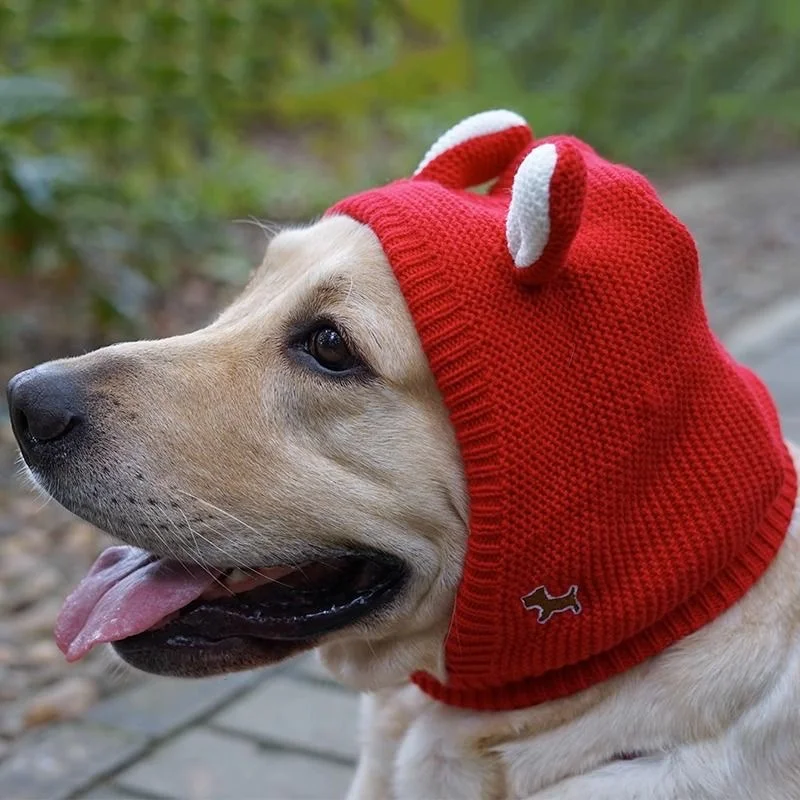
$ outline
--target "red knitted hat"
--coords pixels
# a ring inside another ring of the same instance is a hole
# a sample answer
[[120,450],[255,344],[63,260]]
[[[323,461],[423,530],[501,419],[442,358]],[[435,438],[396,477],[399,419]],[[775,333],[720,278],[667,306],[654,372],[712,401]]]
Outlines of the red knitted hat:
[[[414,176],[344,199],[328,211],[367,223],[379,239],[397,277],[460,444],[470,498],[469,540],[446,649],[447,683],[421,673],[413,678],[425,692],[446,703],[479,709],[516,709],[576,692],[635,665],[714,619],[739,599],[767,568],[788,530],[796,493],[796,477],[772,400],[756,376],[733,361],[709,329],[702,302],[698,258],[691,234],[664,206],[646,180],[631,169],[604,161],[587,144],[563,135],[536,141],[523,119],[508,111],[490,111],[465,120],[436,141]],[[485,195],[467,190],[494,180]]]

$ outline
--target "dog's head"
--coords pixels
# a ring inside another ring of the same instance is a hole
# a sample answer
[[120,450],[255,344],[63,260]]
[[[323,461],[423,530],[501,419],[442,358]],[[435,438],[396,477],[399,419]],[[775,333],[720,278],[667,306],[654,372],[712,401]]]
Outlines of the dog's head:
[[[315,646],[340,680],[368,689],[406,680],[412,674],[425,691],[465,692],[507,684],[520,689],[503,703],[530,702],[524,681],[582,663],[595,679],[589,659],[637,636],[700,591],[719,566],[719,540],[733,553],[746,546],[756,513],[766,514],[783,485],[785,450],[748,375],[719,349],[703,312],[695,243],[640,174],[601,159],[588,145],[563,135],[535,142],[523,119],[497,110],[464,120],[435,143],[412,178],[344,199],[315,225],[278,234],[245,292],[214,323],[197,332],[161,341],[122,344],[22,373],[9,384],[12,422],[26,462],[38,483],[65,506],[135,547],[108,550],[64,607],[56,635],[70,659],[107,640],[134,666],[171,674],[205,674],[266,664]],[[522,601],[539,585],[549,592],[540,623]],[[735,463],[737,474],[759,476],[745,491],[722,492]],[[668,544],[688,557],[651,569]],[[577,667],[571,674],[576,691],[587,679]],[[631,586],[648,586],[648,602],[641,602]],[[681,564],[704,564],[684,575]],[[468,189],[489,183],[484,195]]]
[[[157,595],[182,590],[162,573],[181,569],[167,561],[157,566],[148,554],[190,565],[184,578],[202,592],[172,622],[117,642],[115,648],[131,664],[155,672],[198,675],[256,666],[319,644],[332,667],[346,679],[372,685],[421,667],[441,673],[441,643],[460,573],[466,539],[467,500],[460,461],[452,430],[405,304],[379,242],[368,227],[338,215],[307,228],[288,230],[273,238],[263,262],[240,297],[210,326],[185,336],[111,346],[77,358],[51,362],[14,377],[9,388],[12,423],[25,460],[36,482],[68,509],[146,553],[112,552],[95,578],[125,595],[121,613],[136,617],[139,606],[160,602]],[[108,620],[82,620],[81,625],[108,626]],[[124,581],[142,583],[127,594]]]
[[[76,358],[51,362],[16,376],[9,385],[10,419],[33,480],[63,505],[126,543],[103,554],[63,609],[55,634],[68,659],[78,658],[95,644],[110,641],[126,661],[145,670],[178,675],[209,674],[273,662],[304,649],[320,647],[324,661],[343,681],[375,688],[422,670],[444,680],[444,645],[466,554],[469,507],[463,456],[409,300],[398,273],[397,234],[386,240],[354,213],[336,207],[318,224],[280,233],[270,243],[263,262],[239,298],[209,327],[165,340],[122,343]],[[499,176],[530,143],[532,134],[522,119],[509,112],[490,112],[462,122],[432,147],[415,175],[412,204],[420,205],[420,193],[463,195],[463,188]],[[502,223],[508,210],[507,198],[483,221],[501,233],[490,248],[477,231],[468,231],[466,245],[486,246],[488,261],[520,255],[528,267],[545,243],[539,227],[526,225],[524,217],[548,212],[546,192],[508,212],[508,242]],[[556,150],[541,147],[532,173],[538,186],[554,175]],[[413,252],[418,232],[412,223],[400,230]]]

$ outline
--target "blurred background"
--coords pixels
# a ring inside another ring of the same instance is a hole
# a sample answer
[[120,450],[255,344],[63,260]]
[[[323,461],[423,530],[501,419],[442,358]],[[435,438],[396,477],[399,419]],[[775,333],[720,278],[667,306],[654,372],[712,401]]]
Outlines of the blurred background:
[[[41,360],[80,352],[122,337],[163,336],[201,324],[242,284],[276,225],[313,216],[346,193],[410,173],[437,135],[463,117],[487,108],[506,107],[525,115],[538,135],[566,131],[585,138],[603,154],[646,171],[696,235],[703,254],[705,290],[713,325],[735,350],[767,371],[792,427],[800,417],[795,378],[800,355],[793,325],[800,315],[800,183],[800,4],[781,0],[729,0],[725,4],[690,0],[311,0],[0,0],[0,381]],[[24,732],[78,714],[134,677],[110,671],[100,654],[68,669],[49,635],[59,601],[85,570],[104,541],[98,532],[39,499],[16,478],[15,456],[4,406],[0,410],[0,761]]]
[[[768,158],[796,147],[800,138],[800,5],[782,0],[736,0],[723,4],[692,0],[583,2],[564,0],[251,0],[146,2],[142,0],[5,0],[0,6],[0,273],[3,283],[2,341],[35,357],[49,355],[54,344],[71,349],[93,346],[110,337],[162,330],[165,302],[181,302],[187,313],[222,285],[240,283],[252,260],[231,244],[235,219],[295,220],[314,215],[345,193],[408,173],[438,134],[463,116],[494,106],[519,110],[540,134],[569,131],[585,138],[605,154],[667,179],[689,168],[726,166]],[[175,288],[182,299],[165,300]]]

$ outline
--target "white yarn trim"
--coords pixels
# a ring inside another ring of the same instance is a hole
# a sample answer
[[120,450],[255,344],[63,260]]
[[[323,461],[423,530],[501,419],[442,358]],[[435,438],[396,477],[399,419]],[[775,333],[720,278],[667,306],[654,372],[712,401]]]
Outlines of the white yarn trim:
[[517,268],[528,268],[539,259],[545,249],[550,233],[550,185],[557,163],[557,149],[553,143],[547,143],[533,149],[521,164],[514,178],[510,204],[506,224],[506,234],[508,247]]
[[527,126],[526,121],[519,115],[511,111],[498,109],[482,112],[464,119],[442,135],[429,149],[414,173],[415,177],[434,160],[447,151],[471,139],[490,134],[498,133],[511,128],[521,126]]

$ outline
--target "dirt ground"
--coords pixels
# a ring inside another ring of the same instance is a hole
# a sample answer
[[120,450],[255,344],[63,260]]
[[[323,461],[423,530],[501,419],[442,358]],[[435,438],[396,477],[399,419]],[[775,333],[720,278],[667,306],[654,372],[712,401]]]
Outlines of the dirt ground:
[[[108,541],[105,535],[36,495],[20,478],[15,449],[4,406],[0,410],[0,760],[18,736],[28,729],[80,714],[99,698],[137,679],[131,672],[113,663],[103,648],[78,664],[66,665],[53,640],[52,627],[60,603]],[[704,288],[711,322],[723,339],[744,321],[790,294],[800,294],[800,156],[797,160],[697,177],[670,180],[663,193],[668,204],[689,226],[696,236],[703,260]],[[218,303],[219,290],[195,278],[184,286],[175,305],[165,305],[153,323],[153,335],[164,335],[200,324]],[[33,365],[39,359],[75,353],[75,338],[55,339],[49,334],[36,337],[36,331],[48,331],[49,308],[44,307],[25,338],[12,351],[12,359],[0,364],[0,381],[5,382],[15,370]]]

